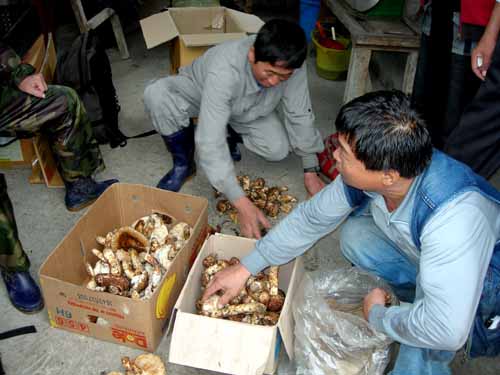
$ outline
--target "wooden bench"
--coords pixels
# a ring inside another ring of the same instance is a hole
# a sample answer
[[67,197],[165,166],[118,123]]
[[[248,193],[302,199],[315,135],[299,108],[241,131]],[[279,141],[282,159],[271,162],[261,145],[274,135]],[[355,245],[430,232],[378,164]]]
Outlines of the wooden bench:
[[352,43],[352,49],[343,101],[345,103],[364,94],[371,89],[366,85],[370,83],[369,66],[373,51],[389,51],[406,53],[407,57],[401,90],[409,95],[412,91],[416,71],[420,42],[419,28],[405,16],[400,19],[370,19],[360,16],[341,0],[322,0],[324,6],[328,7],[333,14],[349,31]]

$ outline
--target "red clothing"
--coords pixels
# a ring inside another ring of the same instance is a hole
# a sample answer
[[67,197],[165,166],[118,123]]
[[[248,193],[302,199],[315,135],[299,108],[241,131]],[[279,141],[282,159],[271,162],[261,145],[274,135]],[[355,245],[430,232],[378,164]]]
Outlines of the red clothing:
[[488,23],[492,12],[495,5],[495,0],[461,0],[461,10],[460,15],[461,23],[463,23],[481,26],[486,26]]

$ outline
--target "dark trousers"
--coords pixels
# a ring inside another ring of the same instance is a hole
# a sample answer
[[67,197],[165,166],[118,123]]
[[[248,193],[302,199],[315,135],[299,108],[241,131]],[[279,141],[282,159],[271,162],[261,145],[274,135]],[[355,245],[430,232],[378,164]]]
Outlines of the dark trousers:
[[472,101],[466,108],[456,129],[451,133],[445,146],[444,151],[454,158],[467,164],[477,173],[486,178],[491,177],[500,166],[500,39],[493,54],[492,60],[485,79]]
[[[416,108],[422,115],[427,124],[434,146],[439,149],[443,148],[449,136],[458,125],[465,108],[473,99],[478,90],[481,81],[475,76],[471,69],[469,56],[451,54],[450,61],[446,74],[446,82],[440,77],[441,73],[433,71],[435,68],[430,49],[430,37],[422,34],[418,65],[416,74],[412,100]],[[439,80],[432,77],[438,75]]]

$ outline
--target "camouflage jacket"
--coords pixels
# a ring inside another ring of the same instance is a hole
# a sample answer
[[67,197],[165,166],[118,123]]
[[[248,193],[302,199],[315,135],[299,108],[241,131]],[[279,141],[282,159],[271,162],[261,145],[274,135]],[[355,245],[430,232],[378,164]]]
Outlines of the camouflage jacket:
[[17,91],[19,83],[26,77],[34,73],[35,69],[31,65],[22,63],[18,55],[8,46],[0,41],[0,108],[2,108],[10,101],[13,92]]

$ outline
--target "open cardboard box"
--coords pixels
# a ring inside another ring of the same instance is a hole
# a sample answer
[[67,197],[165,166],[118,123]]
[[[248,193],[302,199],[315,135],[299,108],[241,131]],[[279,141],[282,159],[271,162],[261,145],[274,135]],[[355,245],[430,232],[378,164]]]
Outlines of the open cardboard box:
[[168,41],[172,41],[170,50],[171,74],[177,73],[179,67],[188,65],[212,46],[230,40],[240,39],[250,33],[257,33],[264,22],[256,16],[244,13],[223,7],[187,7],[183,8],[170,8],[166,11],[158,13],[143,19],[140,22],[147,48],[150,49]]
[[282,342],[289,357],[293,358],[294,323],[291,309],[294,293],[304,274],[303,261],[300,257],[289,263],[280,267],[279,286],[286,294],[285,302],[277,326],[260,326],[196,315],[195,303],[201,296],[201,275],[203,268],[202,261],[208,254],[215,253],[221,258],[228,259],[235,256],[241,259],[253,249],[256,240],[217,234],[209,237],[203,246],[190,272],[174,308],[174,317],[169,324],[173,327],[169,357],[170,362],[182,365],[233,374],[271,374],[276,371]]
[[[207,235],[207,217],[208,201],[204,198],[175,193],[141,185],[123,184],[113,184],[81,218],[47,258],[40,270],[40,282],[48,313],[51,326],[97,338],[153,352],[160,342],[166,328],[166,324],[192,264]],[[85,259],[94,265],[97,259],[90,249],[98,246],[95,240],[96,235],[103,235],[116,228],[131,224],[140,217],[150,214],[155,211],[170,214],[178,220],[186,222],[193,227],[191,236],[184,248],[178,253],[152,298],[145,300],[134,300],[130,298],[89,290],[84,286],[88,280],[84,263]]]

